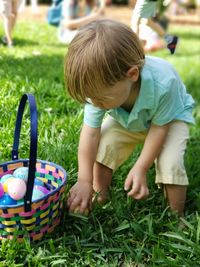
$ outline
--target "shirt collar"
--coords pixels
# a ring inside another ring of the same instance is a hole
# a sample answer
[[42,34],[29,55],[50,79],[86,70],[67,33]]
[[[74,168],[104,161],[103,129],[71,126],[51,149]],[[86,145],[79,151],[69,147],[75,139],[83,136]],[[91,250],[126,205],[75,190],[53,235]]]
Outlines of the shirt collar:
[[154,83],[154,79],[152,74],[150,70],[147,65],[144,65],[144,66],[141,72],[141,84],[139,94],[134,106],[133,109],[138,111],[144,109],[152,109],[154,106],[155,94]]

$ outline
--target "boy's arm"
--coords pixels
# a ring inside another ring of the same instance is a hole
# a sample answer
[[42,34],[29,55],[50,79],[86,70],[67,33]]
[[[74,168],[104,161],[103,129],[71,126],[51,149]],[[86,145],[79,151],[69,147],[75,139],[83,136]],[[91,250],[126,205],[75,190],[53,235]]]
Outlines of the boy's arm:
[[147,197],[149,193],[146,181],[146,173],[153,163],[155,159],[159,154],[162,148],[166,138],[170,124],[167,124],[163,126],[160,126],[152,124],[147,135],[143,148],[139,157],[135,164],[129,173],[126,179],[124,187],[126,191],[127,190],[131,188],[131,189],[127,195],[131,196],[136,199],[141,199]]
[[79,28],[80,26],[84,26],[83,25],[98,19],[101,17],[98,13],[92,13],[87,16],[81,18],[73,19],[64,19],[62,22],[62,23],[64,26],[66,28],[70,30],[74,30]]
[[83,213],[85,209],[91,206],[91,203],[93,191],[93,168],[96,157],[100,136],[100,128],[92,128],[84,124],[81,131],[79,144],[78,155],[78,163],[79,167],[78,174],[78,179],[75,185],[70,189],[70,195],[68,199],[68,206],[70,211],[74,211],[75,207],[79,207],[80,213]]

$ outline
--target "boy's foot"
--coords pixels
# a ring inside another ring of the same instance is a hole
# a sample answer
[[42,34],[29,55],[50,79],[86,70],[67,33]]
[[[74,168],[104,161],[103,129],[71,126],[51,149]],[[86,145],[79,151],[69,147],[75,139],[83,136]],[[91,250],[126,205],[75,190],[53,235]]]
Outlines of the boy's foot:
[[171,54],[174,54],[175,52],[178,41],[178,37],[177,36],[173,36],[172,39],[172,41],[171,42],[167,44],[167,48],[169,49]]

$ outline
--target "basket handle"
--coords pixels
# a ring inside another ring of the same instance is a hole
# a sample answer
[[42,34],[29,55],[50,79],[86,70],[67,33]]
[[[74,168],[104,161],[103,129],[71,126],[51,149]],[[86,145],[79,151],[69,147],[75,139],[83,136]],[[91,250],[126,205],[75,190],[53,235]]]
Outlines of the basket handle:
[[18,160],[18,151],[20,135],[22,120],[26,103],[28,99],[28,101],[30,110],[30,144],[29,165],[28,178],[27,185],[27,189],[26,193],[24,197],[24,208],[25,212],[31,211],[32,198],[36,167],[37,149],[37,143],[38,137],[37,128],[38,124],[37,119],[37,110],[35,98],[32,94],[24,94],[21,99],[20,102],[18,109],[14,135],[14,140],[12,152],[12,160]]

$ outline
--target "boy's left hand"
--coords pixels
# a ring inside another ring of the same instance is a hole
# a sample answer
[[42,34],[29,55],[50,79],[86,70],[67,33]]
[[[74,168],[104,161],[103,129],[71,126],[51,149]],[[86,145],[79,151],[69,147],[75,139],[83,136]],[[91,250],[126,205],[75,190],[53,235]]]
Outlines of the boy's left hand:
[[147,186],[146,177],[146,170],[143,170],[143,169],[136,166],[134,166],[130,171],[125,181],[124,188],[126,191],[130,189],[130,188],[132,189],[128,192],[128,196],[130,196],[135,199],[138,200],[146,198],[149,194],[149,190]]

